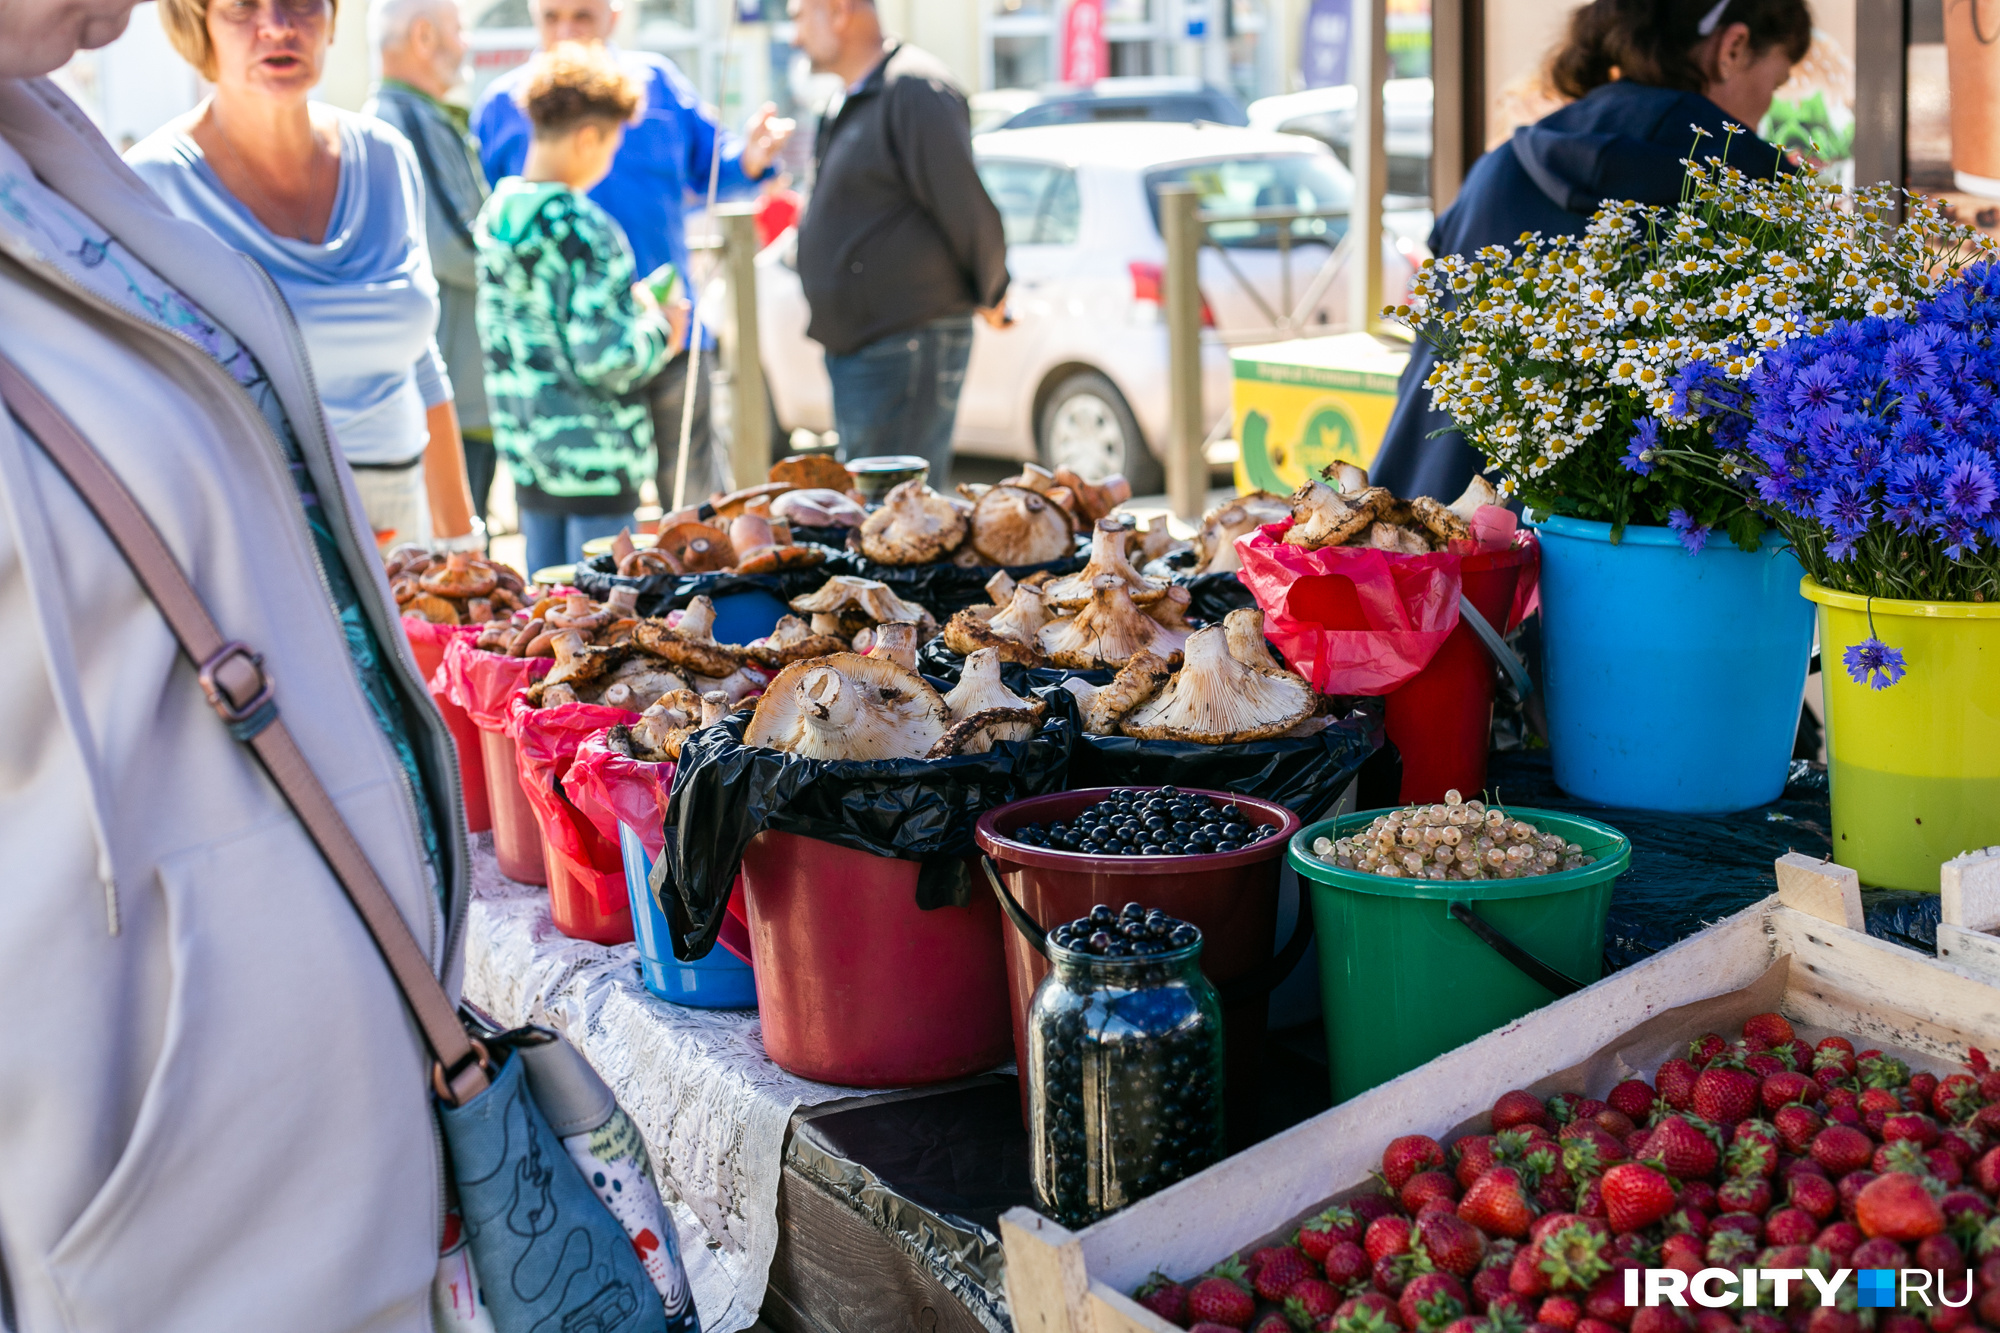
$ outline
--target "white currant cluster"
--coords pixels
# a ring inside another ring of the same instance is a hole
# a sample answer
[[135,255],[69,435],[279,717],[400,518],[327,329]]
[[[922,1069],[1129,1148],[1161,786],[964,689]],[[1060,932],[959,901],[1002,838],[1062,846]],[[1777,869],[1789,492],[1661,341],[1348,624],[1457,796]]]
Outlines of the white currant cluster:
[[1313,854],[1326,863],[1388,878],[1428,879],[1434,881],[1521,878],[1580,868],[1595,860],[1578,845],[1477,800],[1467,802],[1453,789],[1442,804],[1412,806],[1375,818],[1366,829],[1338,840],[1321,837],[1313,843]]

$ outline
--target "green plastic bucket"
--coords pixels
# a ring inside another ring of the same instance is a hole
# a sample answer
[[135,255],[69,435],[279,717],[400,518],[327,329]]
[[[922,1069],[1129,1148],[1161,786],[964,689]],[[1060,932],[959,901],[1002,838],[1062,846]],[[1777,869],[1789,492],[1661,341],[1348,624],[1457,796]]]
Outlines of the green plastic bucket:
[[1314,841],[1358,832],[1387,810],[1362,812],[1310,825],[1291,838],[1287,860],[1312,889],[1333,1100],[1340,1103],[1504,1025],[1600,976],[1605,923],[1614,883],[1630,863],[1631,843],[1622,833],[1596,821],[1558,812],[1507,806],[1506,813],[1581,846],[1596,861],[1580,869],[1524,879],[1443,882],[1388,878],[1326,864],[1310,853]]

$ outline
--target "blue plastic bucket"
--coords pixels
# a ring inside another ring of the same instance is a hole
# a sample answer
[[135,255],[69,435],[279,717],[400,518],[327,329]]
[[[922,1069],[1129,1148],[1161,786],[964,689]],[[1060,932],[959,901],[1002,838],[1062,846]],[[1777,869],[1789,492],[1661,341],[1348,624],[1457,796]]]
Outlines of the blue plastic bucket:
[[1782,793],[1793,748],[1813,635],[1813,607],[1798,593],[1802,567],[1776,534],[1767,534],[1763,551],[1745,553],[1718,532],[1698,555],[1689,555],[1669,528],[1628,526],[1613,545],[1610,524],[1546,516],[1535,520],[1542,544],[1541,584],[1546,702],[1556,782],[1572,796],[1611,806],[1691,813],[1728,813],[1767,804]]
[[686,963],[676,959],[671,948],[668,924],[649,888],[651,861],[641,841],[630,827],[620,824],[620,844],[631,903],[635,938],[639,951],[643,984],[650,993],[674,1003],[703,1009],[753,1009],[758,1007],[753,967],[718,943],[704,959]]
[[758,589],[726,593],[713,599],[716,617],[712,633],[717,643],[742,644],[766,637],[775,629],[779,619],[789,613],[789,607],[775,595]]

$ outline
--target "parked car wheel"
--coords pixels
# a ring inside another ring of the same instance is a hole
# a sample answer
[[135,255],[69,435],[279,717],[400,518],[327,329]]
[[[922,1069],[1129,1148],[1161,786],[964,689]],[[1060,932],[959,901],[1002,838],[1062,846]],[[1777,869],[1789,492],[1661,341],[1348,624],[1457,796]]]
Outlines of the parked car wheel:
[[1059,382],[1045,401],[1038,421],[1037,440],[1042,459],[1047,467],[1067,466],[1091,482],[1121,472],[1131,484],[1134,495],[1155,495],[1165,490],[1164,470],[1148,449],[1134,417],[1123,396],[1107,377],[1095,371],[1076,371]]

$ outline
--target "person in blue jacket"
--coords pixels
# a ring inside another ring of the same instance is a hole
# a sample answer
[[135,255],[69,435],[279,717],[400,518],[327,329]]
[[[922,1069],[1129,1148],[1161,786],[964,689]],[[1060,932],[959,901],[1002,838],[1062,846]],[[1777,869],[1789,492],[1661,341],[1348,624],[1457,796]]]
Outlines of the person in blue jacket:
[[[1580,235],[1602,201],[1627,199],[1666,207],[1680,202],[1685,157],[1713,158],[1726,150],[1730,164],[1764,178],[1780,169],[1781,153],[1753,133],[1811,41],[1812,19],[1806,0],[1594,0],[1575,12],[1551,70],[1556,90],[1575,100],[1480,157],[1429,238],[1431,253],[1469,255],[1490,244],[1514,245],[1524,232]],[[1370,478],[1405,499],[1425,494],[1449,503],[1457,498],[1486,461],[1431,404],[1424,383],[1436,362],[1430,346],[1419,339],[1400,382],[1398,402]],[[1695,126],[1710,132],[1696,146]],[[1731,138],[1725,124],[1743,128]]]
[[[618,49],[616,56],[642,87],[644,103],[638,119],[626,131],[609,176],[588,195],[625,230],[641,279],[669,261],[688,283],[688,257],[684,213],[689,200],[705,200],[714,169],[720,198],[747,193],[773,172],[772,162],[795,128],[768,103],[752,116],[741,138],[724,131],[701,100],[698,90],[671,61],[651,53]],[[486,90],[474,112],[473,127],[487,180],[521,175],[533,129],[520,102],[527,65],[498,77]],[[620,0],[529,0],[540,46],[546,52],[562,42],[609,43],[622,7]],[[646,390],[658,449],[660,504],[669,509],[690,362],[685,351],[673,358]],[[696,418],[689,448],[687,499],[697,504],[726,481],[726,461],[716,457],[709,438],[706,382],[696,386]],[[762,482],[762,475],[738,480],[743,486]]]

